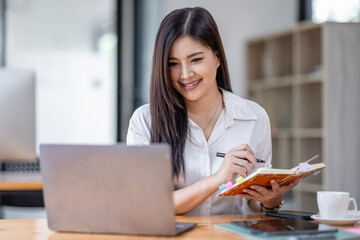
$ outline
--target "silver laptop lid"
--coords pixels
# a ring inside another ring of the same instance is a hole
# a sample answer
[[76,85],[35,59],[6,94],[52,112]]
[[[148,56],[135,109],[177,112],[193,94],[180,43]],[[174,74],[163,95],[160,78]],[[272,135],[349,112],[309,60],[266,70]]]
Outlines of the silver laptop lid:
[[171,154],[169,146],[160,144],[148,146],[127,146],[123,145],[101,146],[77,145],[40,145],[40,159],[43,182],[44,200],[47,214],[49,229],[56,231],[138,234],[151,235],[175,235],[175,221],[172,197]]

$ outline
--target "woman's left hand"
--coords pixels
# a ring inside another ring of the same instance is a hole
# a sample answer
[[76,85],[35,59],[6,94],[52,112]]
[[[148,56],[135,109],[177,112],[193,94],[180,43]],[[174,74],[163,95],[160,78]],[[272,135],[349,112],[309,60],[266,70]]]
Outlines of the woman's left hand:
[[280,204],[282,200],[282,196],[288,192],[298,184],[302,178],[300,178],[286,185],[284,185],[280,187],[276,181],[275,180],[271,180],[271,188],[267,188],[259,185],[253,185],[243,190],[246,193],[240,194],[237,195],[240,197],[255,200],[261,203],[267,208],[273,208],[280,205]]

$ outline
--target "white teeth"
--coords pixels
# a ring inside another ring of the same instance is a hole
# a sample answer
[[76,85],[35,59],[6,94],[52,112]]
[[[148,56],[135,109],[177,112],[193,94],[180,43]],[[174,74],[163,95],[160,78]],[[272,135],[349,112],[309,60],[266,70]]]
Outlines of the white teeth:
[[197,81],[191,84],[185,85],[185,87],[190,87],[196,85],[200,80]]

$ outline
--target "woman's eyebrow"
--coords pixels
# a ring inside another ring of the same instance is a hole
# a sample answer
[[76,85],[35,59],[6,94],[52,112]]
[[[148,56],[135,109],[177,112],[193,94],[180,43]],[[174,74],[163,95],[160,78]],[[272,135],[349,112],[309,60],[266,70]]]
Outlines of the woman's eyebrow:
[[187,56],[187,58],[190,58],[200,54],[203,54],[205,52],[199,51],[194,53],[193,53]]
[[[187,56],[187,58],[190,58],[200,54],[203,54],[205,52],[199,51],[197,52],[195,52]],[[177,60],[177,58],[173,57],[169,57],[169,60]]]

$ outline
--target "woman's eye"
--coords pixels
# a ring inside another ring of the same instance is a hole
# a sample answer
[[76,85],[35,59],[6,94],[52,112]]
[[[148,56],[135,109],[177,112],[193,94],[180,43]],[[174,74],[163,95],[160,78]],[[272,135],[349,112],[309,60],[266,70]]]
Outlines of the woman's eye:
[[193,62],[195,63],[200,61],[204,58],[195,58],[191,60],[193,61],[191,62]]
[[169,67],[176,66],[178,64],[175,62],[169,62],[168,65]]

